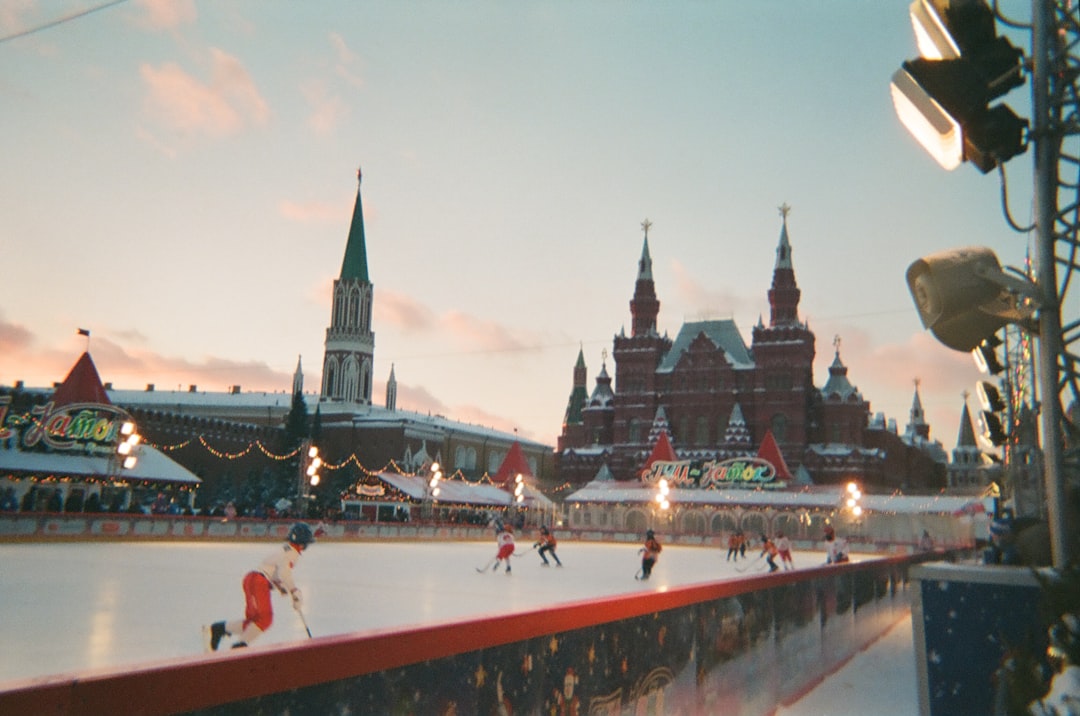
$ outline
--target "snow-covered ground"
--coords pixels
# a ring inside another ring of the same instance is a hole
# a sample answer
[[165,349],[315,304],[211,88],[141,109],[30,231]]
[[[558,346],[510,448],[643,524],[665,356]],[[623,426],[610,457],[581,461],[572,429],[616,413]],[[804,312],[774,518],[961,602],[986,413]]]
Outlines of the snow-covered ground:
[[[243,616],[241,577],[275,547],[267,543],[66,543],[0,545],[0,630],[7,648],[0,650],[0,682],[93,669],[121,667],[202,653],[201,624]],[[547,605],[746,576],[764,569],[763,561],[725,562],[725,550],[666,546],[650,582],[633,579],[640,563],[637,545],[560,542],[559,553],[565,567],[542,567],[538,556],[523,539],[510,574],[476,571],[494,557],[494,543],[317,543],[306,552],[295,571],[303,593],[306,622],[315,636],[444,621]],[[797,703],[779,711],[784,716],[820,714],[913,714],[918,712],[911,624],[906,620]],[[284,598],[275,597],[276,622],[255,646],[307,638],[303,624]],[[804,552],[795,554],[796,567],[822,564],[824,553]]]

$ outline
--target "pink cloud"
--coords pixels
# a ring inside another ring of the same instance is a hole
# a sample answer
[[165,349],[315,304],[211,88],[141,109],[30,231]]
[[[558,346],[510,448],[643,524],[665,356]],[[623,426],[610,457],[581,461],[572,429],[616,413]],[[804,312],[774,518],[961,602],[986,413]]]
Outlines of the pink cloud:
[[330,33],[329,37],[330,43],[336,55],[335,72],[337,76],[353,87],[360,87],[364,84],[362,77],[356,69],[360,62],[358,55],[350,49],[342,36],[337,33]]
[[142,14],[138,21],[140,26],[151,29],[172,29],[184,25],[194,24],[198,18],[194,0],[138,0],[137,7],[142,10]]
[[302,93],[311,108],[308,118],[308,125],[317,135],[326,135],[331,134],[348,114],[348,108],[339,96],[327,95],[324,85],[320,84],[310,84],[302,88]]
[[333,223],[338,224],[344,221],[348,221],[351,215],[351,209],[341,204],[317,201],[302,202],[290,200],[282,200],[279,204],[279,212],[284,218],[305,223]]
[[726,290],[720,290],[702,285],[689,271],[683,263],[677,260],[672,260],[671,269],[676,282],[675,289],[679,301],[689,306],[698,307],[711,316],[731,316],[749,311],[750,305],[743,297]]
[[21,353],[31,348],[34,341],[34,337],[31,331],[22,325],[6,321],[0,313],[0,355],[9,356],[16,353]]
[[[396,408],[423,414],[440,415],[459,422],[485,426],[511,434],[520,427],[513,420],[472,405],[449,406],[437,398],[425,388],[398,383]],[[373,385],[373,396],[385,396],[385,382],[376,381]],[[531,431],[520,430],[519,434],[522,439],[539,440]],[[544,436],[554,445],[554,436]],[[381,405],[381,401],[376,397],[375,402]]]
[[407,332],[419,332],[431,330],[436,326],[436,318],[434,312],[426,306],[416,301],[409,295],[383,289],[379,291],[377,300],[374,306],[374,314],[379,325],[399,328]]
[[234,57],[216,49],[210,49],[211,78],[209,82],[203,82],[188,73],[175,63],[167,63],[159,67],[144,65],[139,70],[149,92],[146,102],[147,112],[163,125],[184,134],[199,134],[217,137],[233,135],[250,125],[264,125],[269,117],[269,109],[243,65]]
[[524,350],[530,346],[512,334],[510,330],[497,322],[478,319],[470,315],[456,311],[450,311],[442,317],[441,322],[457,342],[480,352],[500,352]]

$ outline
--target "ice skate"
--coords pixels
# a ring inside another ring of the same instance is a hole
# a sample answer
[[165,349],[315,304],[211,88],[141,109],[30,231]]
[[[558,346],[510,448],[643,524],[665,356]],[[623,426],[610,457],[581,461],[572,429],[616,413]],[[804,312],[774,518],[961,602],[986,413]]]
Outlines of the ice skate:
[[207,651],[216,651],[220,644],[222,638],[227,634],[224,622],[216,622],[211,625],[203,627],[204,645]]

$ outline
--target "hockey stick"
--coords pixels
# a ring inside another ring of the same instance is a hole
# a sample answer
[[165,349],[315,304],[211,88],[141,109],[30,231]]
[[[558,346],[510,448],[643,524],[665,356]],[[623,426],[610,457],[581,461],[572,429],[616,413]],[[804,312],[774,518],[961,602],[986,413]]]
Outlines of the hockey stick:
[[744,573],[751,567],[757,564],[761,560],[763,555],[759,554],[759,556],[754,560],[741,569],[737,566],[735,566],[735,570],[740,573]]
[[483,567],[476,567],[477,573],[484,573],[488,571],[497,560],[497,557],[489,560],[487,564]]
[[310,628],[309,628],[303,613],[299,607],[294,607],[294,609],[299,616],[302,623],[309,638],[313,638]]

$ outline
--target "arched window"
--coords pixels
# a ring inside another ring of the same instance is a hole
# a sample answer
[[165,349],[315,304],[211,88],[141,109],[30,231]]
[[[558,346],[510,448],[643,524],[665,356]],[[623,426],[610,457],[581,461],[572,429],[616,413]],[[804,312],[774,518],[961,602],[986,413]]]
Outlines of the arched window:
[[340,397],[337,390],[338,384],[338,365],[335,357],[329,356],[326,361],[324,372],[323,385],[323,394],[331,398]]
[[340,397],[346,401],[355,402],[358,400],[358,396],[360,377],[360,367],[358,362],[354,356],[348,356],[342,369]]
[[627,513],[625,521],[625,530],[632,532],[637,532],[643,534],[647,528],[647,518],[644,512],[634,509]]
[[704,416],[698,416],[696,423],[696,427],[694,440],[694,444],[700,446],[704,446],[709,444],[709,429],[708,418]]
[[743,520],[744,530],[748,539],[748,549],[755,547],[760,547],[759,539],[760,535],[768,532],[766,519],[763,514],[755,512],[746,515]]
[[371,386],[370,387],[371,380],[370,376],[371,370],[371,365],[369,361],[365,360],[361,368],[360,385],[358,400],[365,403],[370,402]]
[[344,292],[344,287],[337,283],[334,288],[334,303],[332,319],[332,323],[333,327],[338,328],[342,326],[345,320],[346,314],[346,310]]
[[775,414],[771,421],[771,430],[775,439],[779,442],[784,442],[787,440],[788,428],[788,420],[786,416],[782,414]]
[[628,443],[637,443],[641,441],[641,421],[637,418],[630,418],[628,425]]
[[354,286],[349,292],[348,304],[347,325],[350,329],[358,326],[360,300],[359,289]]
[[705,531],[706,520],[704,515],[699,512],[689,512],[684,515],[682,521],[682,528],[684,532],[695,534],[703,534]]

